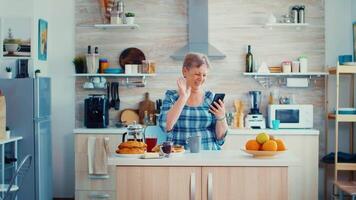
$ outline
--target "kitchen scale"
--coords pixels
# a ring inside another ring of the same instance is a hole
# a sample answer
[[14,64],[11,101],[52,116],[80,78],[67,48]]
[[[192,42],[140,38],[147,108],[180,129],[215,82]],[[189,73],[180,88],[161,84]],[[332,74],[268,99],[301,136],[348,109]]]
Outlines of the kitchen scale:
[[250,113],[246,116],[245,121],[245,126],[246,128],[259,129],[265,129],[266,127],[266,123],[265,119],[261,113],[259,112],[261,100],[261,91],[249,91],[249,93],[251,100],[251,106]]

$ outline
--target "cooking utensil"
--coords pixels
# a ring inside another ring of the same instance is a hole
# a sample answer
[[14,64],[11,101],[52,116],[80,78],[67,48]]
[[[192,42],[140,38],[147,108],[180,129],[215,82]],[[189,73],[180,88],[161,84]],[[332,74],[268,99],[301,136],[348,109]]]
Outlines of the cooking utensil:
[[115,91],[116,93],[115,104],[114,108],[115,106],[115,110],[119,110],[120,109],[120,105],[119,90],[119,83],[117,82],[115,82]]
[[115,106],[116,95],[115,90],[115,83],[113,82],[109,85],[111,85],[110,89],[111,93],[111,97],[110,106],[112,108],[116,107]]
[[137,48],[136,48],[133,47],[125,49],[123,52],[122,51],[119,57],[119,63],[122,68],[125,68],[125,65],[128,64],[142,64],[142,60],[144,60],[146,59],[144,54],[141,50]]
[[110,92],[111,94],[110,88],[111,90],[110,86],[110,82],[107,82],[107,98],[109,109],[111,108],[110,101]]

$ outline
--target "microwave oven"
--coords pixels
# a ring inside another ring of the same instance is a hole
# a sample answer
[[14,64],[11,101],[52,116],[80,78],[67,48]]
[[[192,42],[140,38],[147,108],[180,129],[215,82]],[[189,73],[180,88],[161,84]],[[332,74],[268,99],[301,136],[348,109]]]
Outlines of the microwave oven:
[[290,104],[289,104],[272,104],[268,106],[268,127],[272,129],[272,121],[275,120],[280,120],[279,128],[313,128],[313,105]]

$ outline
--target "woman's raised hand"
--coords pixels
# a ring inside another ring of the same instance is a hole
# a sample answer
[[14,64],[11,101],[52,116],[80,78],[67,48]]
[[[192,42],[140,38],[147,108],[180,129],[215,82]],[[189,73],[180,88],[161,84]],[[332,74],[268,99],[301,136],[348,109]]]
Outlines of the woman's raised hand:
[[179,96],[185,99],[186,100],[188,99],[191,93],[191,87],[187,85],[186,79],[184,78],[180,78],[177,80],[178,90]]
[[209,111],[214,114],[217,119],[223,119],[225,116],[225,112],[226,114],[224,103],[223,101],[219,99],[218,102],[215,102],[214,100],[214,106],[211,105]]

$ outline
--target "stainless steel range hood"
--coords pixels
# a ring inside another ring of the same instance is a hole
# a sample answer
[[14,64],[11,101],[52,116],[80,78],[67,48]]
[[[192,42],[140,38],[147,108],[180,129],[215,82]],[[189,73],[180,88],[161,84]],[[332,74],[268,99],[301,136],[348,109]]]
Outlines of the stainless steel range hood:
[[178,60],[182,60],[187,52],[197,52],[202,53],[206,55],[211,59],[222,59],[226,57],[225,55],[213,46],[209,44],[208,19],[208,0],[188,0],[188,40],[188,44],[173,54],[171,58]]

